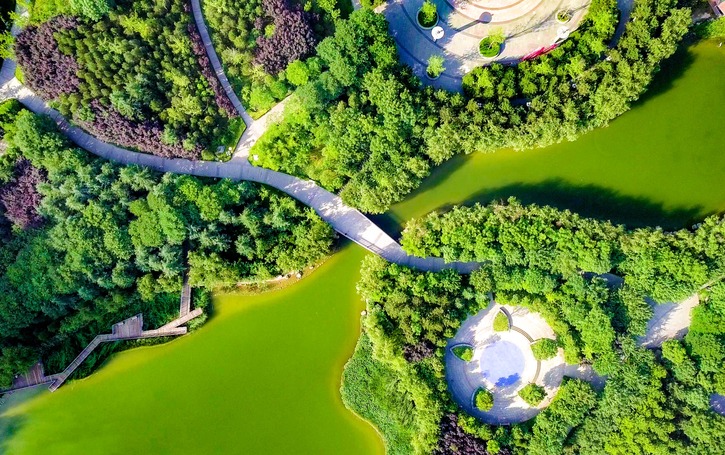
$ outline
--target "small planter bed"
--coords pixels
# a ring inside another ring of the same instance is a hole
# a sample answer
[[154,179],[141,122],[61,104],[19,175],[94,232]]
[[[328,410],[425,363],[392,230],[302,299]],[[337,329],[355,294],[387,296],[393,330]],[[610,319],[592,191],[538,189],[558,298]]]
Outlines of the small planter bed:
[[465,345],[461,345],[453,346],[452,351],[455,356],[464,361],[469,362],[472,360],[474,351],[471,345]]
[[490,36],[481,40],[479,44],[479,49],[480,55],[486,58],[493,58],[497,56],[501,53],[502,44],[497,40],[492,39]]
[[419,26],[424,29],[430,29],[434,27],[438,22],[439,18],[435,4],[429,1],[425,1],[423,5],[417,12],[417,21]]
[[493,408],[494,403],[494,399],[492,393],[488,390],[484,388],[479,388],[476,392],[474,398],[474,404],[476,408],[484,412],[489,411]]
[[572,18],[572,14],[570,11],[566,10],[562,10],[562,11],[557,12],[556,18],[558,22],[563,23],[568,23]]
[[510,328],[509,319],[507,315],[503,311],[499,311],[495,317],[493,323],[493,327],[494,331],[499,332],[508,331]]

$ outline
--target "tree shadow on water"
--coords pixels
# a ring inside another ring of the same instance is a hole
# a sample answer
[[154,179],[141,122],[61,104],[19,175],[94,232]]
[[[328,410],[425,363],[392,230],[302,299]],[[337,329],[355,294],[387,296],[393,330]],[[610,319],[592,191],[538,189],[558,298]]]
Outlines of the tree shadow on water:
[[4,455],[9,453],[9,443],[13,436],[19,431],[23,424],[24,419],[20,416],[0,416],[0,455]]
[[576,185],[557,179],[551,179],[535,184],[518,183],[478,193],[466,200],[466,206],[475,203],[487,204],[492,201],[503,200],[513,196],[524,204],[548,205],[563,210],[569,210],[581,216],[625,225],[630,228],[653,226],[660,226],[666,229],[678,229],[689,225],[693,222],[702,218],[703,210],[702,206],[680,207],[670,210],[661,204],[642,197],[623,195],[614,190],[596,185]]
[[673,88],[675,82],[682,77],[695,61],[695,57],[690,48],[696,43],[688,40],[680,45],[674,55],[664,61],[661,65],[660,71],[656,73],[652,81],[639,99],[631,104],[633,108],[645,103],[650,100],[668,91]]
[[[614,190],[594,185],[575,185],[556,178],[535,184],[519,183],[486,190],[474,194],[461,203],[449,204],[436,208],[440,212],[446,212],[456,205],[464,205],[468,206],[478,203],[484,205],[514,197],[524,204],[548,205],[561,210],[569,210],[584,217],[626,225],[628,228],[651,227],[659,226],[665,229],[672,230],[683,228],[701,220],[706,214],[702,206],[694,205],[690,207],[666,208],[661,204],[642,197],[623,195]],[[387,233],[395,238],[399,238],[406,220],[397,221],[391,216],[385,215],[373,218]]]

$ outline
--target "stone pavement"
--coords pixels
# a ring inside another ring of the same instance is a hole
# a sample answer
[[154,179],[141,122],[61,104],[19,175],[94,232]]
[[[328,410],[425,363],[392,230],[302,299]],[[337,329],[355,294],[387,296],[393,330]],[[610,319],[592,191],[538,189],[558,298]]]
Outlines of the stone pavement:
[[648,322],[646,332],[644,336],[638,338],[638,344],[645,347],[650,348],[660,347],[664,341],[671,339],[682,339],[686,334],[691,322],[693,308],[699,304],[699,298],[698,294],[694,294],[681,302],[668,302],[658,304],[650,299],[647,301],[653,308],[653,316]]
[[[473,0],[468,2],[460,0],[432,0],[437,6],[439,17],[438,25],[444,29],[445,35],[441,40],[434,41],[429,30],[422,29],[417,22],[417,12],[425,0],[392,0],[375,10],[382,12],[390,24],[390,31],[399,49],[402,61],[412,67],[414,71],[423,81],[439,88],[455,91],[461,90],[462,77],[474,68],[494,61],[504,63],[515,63],[531,53],[556,43],[561,29],[576,30],[587,12],[591,0]],[[479,42],[493,31],[499,29],[507,38],[500,55],[492,59],[483,58],[479,52]],[[431,80],[426,76],[427,59],[434,54],[444,57],[446,70],[439,79]],[[572,19],[564,25],[556,20],[556,13],[564,9],[572,13]]]
[[[454,337],[448,341],[445,355],[446,379],[453,399],[469,414],[489,424],[508,424],[526,421],[532,418],[552,401],[564,376],[580,379],[589,382],[595,390],[603,390],[607,378],[597,374],[590,365],[565,365],[562,349],[554,359],[540,362],[538,369],[534,370],[536,363],[529,346],[532,341],[544,338],[556,339],[553,329],[538,315],[523,308],[500,305],[492,300],[491,304],[485,309],[465,320]],[[660,347],[665,340],[683,338],[691,322],[692,309],[699,303],[698,294],[694,294],[681,302],[658,304],[648,299],[654,313],[647,326],[646,334],[638,339],[638,345],[648,348]],[[517,394],[520,389],[531,382],[544,386],[548,397],[537,407],[529,407]],[[473,402],[474,394],[479,387],[484,387],[494,394],[494,407],[488,412],[478,411]],[[508,332],[493,332],[493,319],[502,308],[509,316],[513,329]],[[453,354],[452,348],[462,344],[474,347],[474,356],[471,362],[465,362]],[[725,396],[712,394],[711,405],[714,411],[725,416]],[[607,274],[604,278],[615,286],[622,285],[622,278]],[[491,348],[497,345],[506,345],[501,348]]]
[[[521,422],[531,419],[554,398],[564,375],[565,365],[562,349],[554,358],[544,361],[537,361],[534,357],[530,346],[532,342],[544,338],[555,338],[554,332],[539,314],[529,312],[526,308],[500,305],[492,300],[488,307],[465,320],[454,337],[448,343],[445,354],[446,378],[453,399],[469,414],[478,418],[486,423],[500,425]],[[529,383],[535,383],[544,387],[548,397],[537,407],[531,407],[518,396],[518,392]],[[494,395],[494,407],[489,411],[480,411],[474,404],[475,393],[481,387],[486,388]],[[509,316],[511,330],[504,332],[495,332],[492,327],[495,316],[502,310]],[[465,362],[453,354],[452,348],[462,344],[474,347],[474,356],[470,362]]]

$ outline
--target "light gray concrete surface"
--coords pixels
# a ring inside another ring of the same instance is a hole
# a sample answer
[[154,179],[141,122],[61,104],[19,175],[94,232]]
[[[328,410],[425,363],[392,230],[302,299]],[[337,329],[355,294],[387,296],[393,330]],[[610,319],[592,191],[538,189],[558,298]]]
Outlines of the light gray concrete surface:
[[[468,413],[487,423],[499,425],[521,422],[531,419],[553,399],[563,378],[566,367],[561,349],[553,359],[538,361],[534,358],[530,343],[543,338],[555,338],[554,332],[539,315],[520,307],[502,306],[492,300],[488,307],[465,320],[455,335],[448,343],[445,354],[446,380],[453,399]],[[547,397],[538,407],[531,407],[518,396],[518,392],[530,382],[543,386],[547,393]],[[494,407],[488,411],[480,411],[474,403],[475,392],[482,387],[490,391],[494,398]],[[510,317],[511,329],[505,332],[495,332],[492,325],[495,317],[502,309]],[[452,353],[452,348],[462,344],[474,347],[474,355],[470,362],[463,361]]]
[[[444,29],[444,38],[435,41],[430,30],[421,28],[417,22],[417,13],[424,0],[392,0],[375,10],[384,14],[390,25],[390,31],[396,42],[403,62],[409,65],[424,83],[452,91],[460,91],[463,76],[476,67],[496,62],[509,64],[516,63],[533,52],[551,46],[559,41],[560,32],[566,29],[569,33],[578,28],[588,9],[591,0],[472,0],[468,1],[454,0],[431,0],[436,4],[439,16],[438,26]],[[507,38],[502,51],[496,58],[483,58],[479,52],[479,42],[496,30],[502,31]],[[446,70],[439,79],[431,80],[426,75],[427,60],[434,54],[444,57]],[[557,11],[566,10],[572,13],[572,19],[564,25],[556,20]]]
[[638,338],[638,344],[645,347],[650,348],[660,347],[664,341],[671,339],[681,339],[686,335],[692,319],[692,311],[699,303],[699,297],[697,293],[680,302],[670,302],[658,304],[649,298],[648,303],[653,307],[653,316],[648,322],[646,332],[644,336]]

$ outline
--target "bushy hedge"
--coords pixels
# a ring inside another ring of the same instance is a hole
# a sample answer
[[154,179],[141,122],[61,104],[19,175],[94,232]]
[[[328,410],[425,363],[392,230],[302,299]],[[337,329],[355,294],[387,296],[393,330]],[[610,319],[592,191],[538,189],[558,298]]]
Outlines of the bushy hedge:
[[536,384],[527,384],[517,393],[529,406],[535,407],[539,405],[546,397],[546,393],[544,388]]

